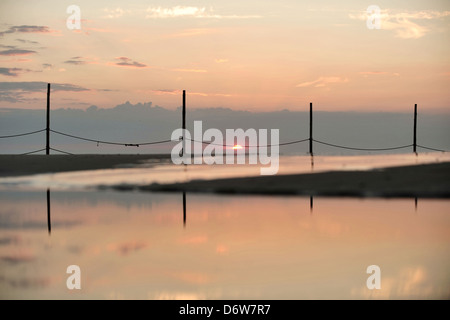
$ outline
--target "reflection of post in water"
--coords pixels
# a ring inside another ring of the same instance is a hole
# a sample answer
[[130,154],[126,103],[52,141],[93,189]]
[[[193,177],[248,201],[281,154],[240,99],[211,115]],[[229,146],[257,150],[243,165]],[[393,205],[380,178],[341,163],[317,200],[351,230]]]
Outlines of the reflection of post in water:
[[311,169],[313,172],[314,166],[314,157],[311,153],[310,161],[311,159]]
[[50,189],[47,189],[47,216],[48,230],[49,236],[51,233],[51,223],[50,206]]
[[313,196],[310,196],[310,212],[312,215],[313,209]]
[[415,197],[415,211],[417,211],[418,201],[418,197]]
[[183,225],[185,228],[186,224],[186,192],[183,191]]

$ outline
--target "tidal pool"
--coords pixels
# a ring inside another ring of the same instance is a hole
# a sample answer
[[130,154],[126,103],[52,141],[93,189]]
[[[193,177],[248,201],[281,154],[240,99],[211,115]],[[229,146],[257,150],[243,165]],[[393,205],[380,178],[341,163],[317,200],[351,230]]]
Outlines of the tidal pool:
[[[450,298],[450,200],[416,199],[370,199],[279,196],[227,196],[174,193],[155,193],[100,191],[4,191],[0,192],[0,298],[5,299],[446,299]],[[69,290],[67,268],[72,265],[79,266],[81,289]],[[372,265],[379,266],[381,289],[369,289],[367,268]]]

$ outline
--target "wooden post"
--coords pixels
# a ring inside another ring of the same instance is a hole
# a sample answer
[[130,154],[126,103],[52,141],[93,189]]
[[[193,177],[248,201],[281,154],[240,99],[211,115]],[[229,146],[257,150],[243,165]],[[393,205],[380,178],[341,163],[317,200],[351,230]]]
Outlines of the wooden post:
[[50,151],[50,83],[48,83],[47,88],[47,107],[46,126],[46,155],[49,155]]
[[183,135],[182,140],[183,138],[182,147],[182,155],[184,155],[185,149],[185,145],[186,143],[185,138],[185,134],[184,134],[186,127],[186,92],[187,91],[183,90],[182,101],[183,106],[182,107],[182,123]]
[[417,104],[415,104],[414,109],[414,125],[413,142],[413,151],[417,156]]
[[313,116],[312,105],[312,101],[310,104],[310,129],[309,146],[309,152],[312,157],[313,154],[313,137],[312,139],[313,131]]
[[182,128],[185,129],[186,129],[186,120],[185,122],[186,118],[186,92],[187,91],[183,90],[183,103],[182,120]]

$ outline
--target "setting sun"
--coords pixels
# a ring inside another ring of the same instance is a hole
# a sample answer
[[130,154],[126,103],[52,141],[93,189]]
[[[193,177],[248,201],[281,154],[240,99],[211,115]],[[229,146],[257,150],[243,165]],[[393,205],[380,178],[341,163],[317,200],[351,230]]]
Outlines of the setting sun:
[[244,149],[243,148],[241,145],[238,144],[234,146],[231,148],[234,150]]

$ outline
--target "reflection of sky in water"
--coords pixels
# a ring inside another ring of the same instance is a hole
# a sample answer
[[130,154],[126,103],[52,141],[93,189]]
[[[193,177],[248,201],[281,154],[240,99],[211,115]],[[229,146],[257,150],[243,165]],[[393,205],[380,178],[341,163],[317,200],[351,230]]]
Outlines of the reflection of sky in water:
[[[391,200],[314,198],[314,207],[310,210],[310,199],[301,197],[215,196],[186,194],[186,222],[184,226],[182,194],[121,193],[111,192],[51,192],[51,235],[47,230],[47,205],[45,192],[0,192],[0,298],[73,298],[204,299],[266,299],[431,298],[450,298],[450,230],[449,201],[418,199],[417,210],[413,199]],[[81,266],[82,291],[71,291],[66,288],[66,267],[73,264]],[[382,290],[373,291],[366,288],[366,267],[373,264],[380,265]]]
[[[137,168],[113,169],[85,171],[35,175],[33,176],[0,178],[0,190],[23,189],[45,189],[49,187],[53,189],[83,189],[87,187],[93,187],[126,184],[137,185],[144,185],[154,183],[166,183],[183,182],[198,179],[212,179],[249,176],[260,176],[261,165],[187,165],[189,166],[167,164],[155,166],[154,160],[148,164],[144,164]],[[410,165],[450,161],[450,155],[446,153],[422,153],[417,156],[410,154],[351,156],[313,156],[281,156],[279,160],[279,170],[277,174],[306,173],[336,170],[365,170],[390,166]],[[310,163],[313,158],[313,167]]]

